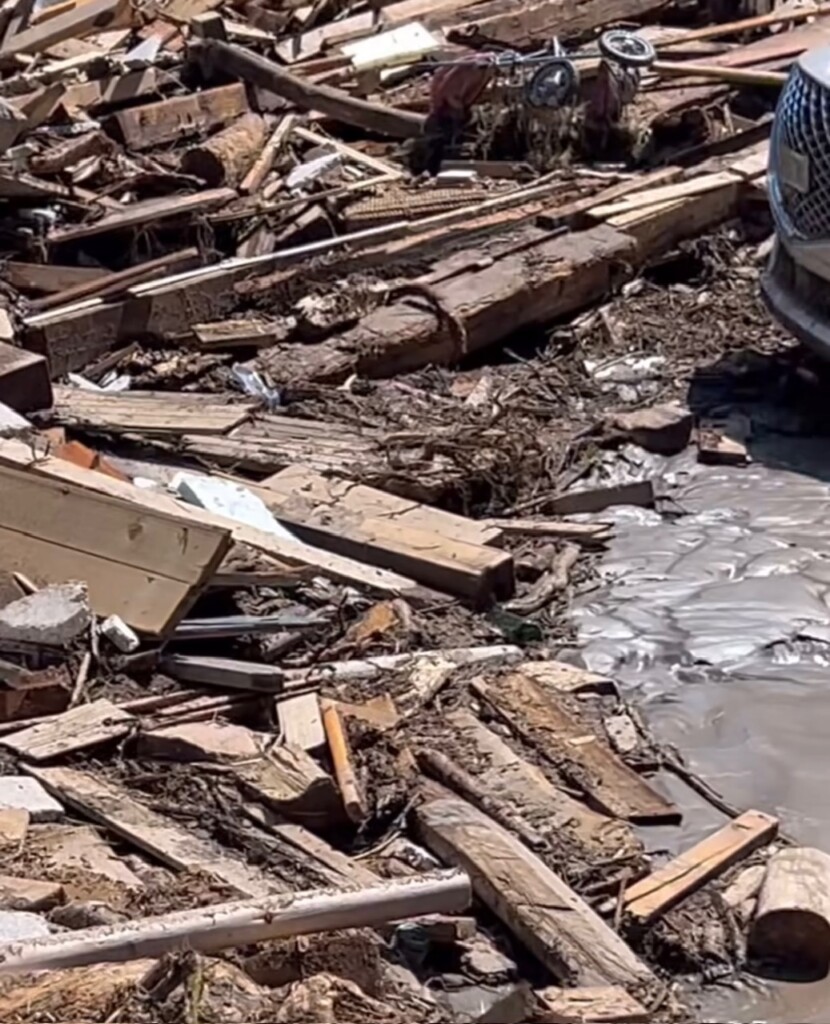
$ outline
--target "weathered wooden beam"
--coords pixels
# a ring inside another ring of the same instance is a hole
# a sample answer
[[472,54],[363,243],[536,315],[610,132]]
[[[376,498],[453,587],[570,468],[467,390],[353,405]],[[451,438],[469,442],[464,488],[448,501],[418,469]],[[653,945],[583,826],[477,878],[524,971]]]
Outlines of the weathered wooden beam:
[[334,87],[314,83],[295,75],[269,60],[237,46],[209,39],[201,44],[206,68],[221,69],[223,74],[235,75],[286,100],[304,110],[313,110],[340,121],[371,132],[405,138],[419,136],[424,122],[423,116],[354,97]]
[[619,984],[627,987],[647,984],[655,979],[648,968],[633,952],[570,887],[527,848],[492,819],[459,798],[437,797],[427,799],[415,809],[416,826],[425,845],[444,861],[462,868],[470,875],[476,895],[491,909],[530,951],[558,978],[569,984]]

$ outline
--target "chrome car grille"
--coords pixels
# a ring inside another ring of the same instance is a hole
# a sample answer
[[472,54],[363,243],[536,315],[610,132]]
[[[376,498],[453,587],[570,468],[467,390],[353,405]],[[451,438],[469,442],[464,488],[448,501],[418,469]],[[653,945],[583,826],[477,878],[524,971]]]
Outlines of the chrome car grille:
[[[770,165],[773,205],[780,222],[783,211],[784,227],[791,233],[808,240],[830,238],[830,92],[811,78],[800,67],[795,66],[781,94],[776,111],[771,143]],[[806,189],[793,187],[791,180],[783,170],[785,161],[792,161],[793,153],[807,171]]]

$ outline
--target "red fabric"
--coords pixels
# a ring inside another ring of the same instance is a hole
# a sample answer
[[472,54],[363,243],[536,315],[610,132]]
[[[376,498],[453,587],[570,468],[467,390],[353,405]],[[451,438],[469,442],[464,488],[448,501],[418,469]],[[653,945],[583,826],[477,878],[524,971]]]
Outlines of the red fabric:
[[439,67],[433,75],[430,94],[431,110],[436,113],[468,113],[480,98],[492,79],[495,68],[494,58],[477,54],[464,57],[457,63]]

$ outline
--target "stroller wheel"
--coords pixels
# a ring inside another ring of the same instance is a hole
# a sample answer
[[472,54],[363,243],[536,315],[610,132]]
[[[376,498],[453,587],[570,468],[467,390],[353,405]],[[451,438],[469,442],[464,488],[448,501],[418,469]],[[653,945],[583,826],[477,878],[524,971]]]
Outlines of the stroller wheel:
[[526,100],[531,107],[540,108],[554,108],[573,103],[578,95],[579,85],[579,77],[577,69],[571,60],[563,58],[557,58],[545,62],[535,71],[526,84],[525,89]]
[[599,38],[599,48],[602,55],[606,58],[626,67],[649,67],[658,57],[652,44],[642,36],[636,33],[621,29],[605,31]]

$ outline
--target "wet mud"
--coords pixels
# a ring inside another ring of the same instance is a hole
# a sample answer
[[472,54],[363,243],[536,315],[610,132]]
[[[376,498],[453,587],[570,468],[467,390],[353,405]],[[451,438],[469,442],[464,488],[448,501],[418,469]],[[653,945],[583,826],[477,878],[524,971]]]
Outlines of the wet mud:
[[[783,396],[771,376],[747,404],[734,388],[716,396],[722,413],[750,426],[752,463],[745,467],[707,466],[697,463],[691,450],[669,460],[640,459],[639,473],[653,474],[659,493],[669,496],[658,511],[622,507],[603,515],[616,521],[616,536],[598,565],[599,584],[572,612],[579,637],[579,656],[590,669],[613,675],[638,704],[660,740],[676,746],[694,770],[736,806],[760,808],[779,815],[784,829],[802,842],[830,851],[830,741],[830,439],[818,411],[830,393],[830,384],[820,373],[810,381],[811,401]],[[830,979],[814,984],[712,986],[701,1008],[701,1021],[825,1024],[830,1020]],[[660,835],[664,848],[678,850],[700,839],[722,820],[713,808],[695,799],[680,783],[667,783],[670,793],[685,806],[685,825]]]

